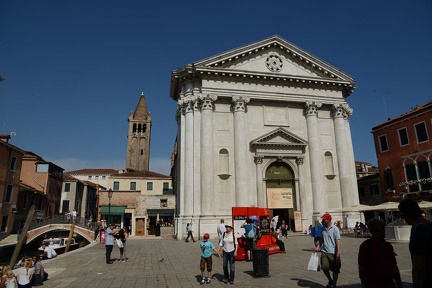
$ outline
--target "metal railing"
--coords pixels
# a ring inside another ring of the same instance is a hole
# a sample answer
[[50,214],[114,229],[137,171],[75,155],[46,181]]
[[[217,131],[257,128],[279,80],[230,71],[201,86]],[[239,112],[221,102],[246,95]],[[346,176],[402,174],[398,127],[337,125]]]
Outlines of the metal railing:
[[91,220],[87,218],[78,216],[74,218],[72,216],[60,215],[55,215],[48,217],[44,218],[34,219],[30,224],[29,230],[31,230],[44,226],[52,224],[75,224],[75,225],[83,228],[86,229],[94,231],[98,227],[98,223]]

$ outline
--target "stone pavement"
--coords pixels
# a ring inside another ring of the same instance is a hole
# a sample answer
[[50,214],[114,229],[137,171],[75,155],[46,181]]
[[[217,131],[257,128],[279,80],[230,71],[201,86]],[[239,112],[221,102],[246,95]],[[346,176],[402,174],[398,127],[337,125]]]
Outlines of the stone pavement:
[[[133,287],[224,287],[318,287],[323,288],[327,283],[326,278],[322,272],[307,271],[306,267],[312,252],[313,242],[312,238],[306,235],[290,233],[289,240],[285,242],[287,253],[269,255],[269,277],[253,277],[253,262],[237,261],[235,264],[236,272],[234,285],[223,284],[222,258],[213,257],[213,278],[211,284],[199,285],[200,275],[199,266],[200,254],[199,241],[186,243],[172,239],[168,239],[133,236],[127,240],[127,255],[129,259],[125,264],[115,261],[113,265],[105,264],[105,248],[103,243],[94,243],[82,248],[59,256],[55,259],[43,261],[44,268],[49,274],[49,280],[44,283],[43,287],[54,287],[58,288],[69,287],[85,288],[102,287],[106,288]],[[342,236],[342,268],[337,287],[361,287],[358,276],[357,261],[358,247],[366,238],[356,238],[348,236]],[[404,287],[412,287],[410,258],[407,242],[393,242]],[[111,258],[119,257],[119,248],[115,245]],[[211,239],[214,244],[217,242]]]

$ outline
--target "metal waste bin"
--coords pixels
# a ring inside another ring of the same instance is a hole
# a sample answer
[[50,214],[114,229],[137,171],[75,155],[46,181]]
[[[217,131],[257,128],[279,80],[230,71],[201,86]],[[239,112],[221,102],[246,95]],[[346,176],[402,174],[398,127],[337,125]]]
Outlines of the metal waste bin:
[[252,249],[253,267],[253,276],[256,277],[268,276],[269,274],[269,263],[268,248],[258,248],[256,249]]

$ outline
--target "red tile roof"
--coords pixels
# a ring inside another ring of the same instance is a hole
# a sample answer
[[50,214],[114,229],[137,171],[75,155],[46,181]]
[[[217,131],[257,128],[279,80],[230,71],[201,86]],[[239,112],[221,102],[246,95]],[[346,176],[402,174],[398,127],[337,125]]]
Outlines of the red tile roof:
[[158,178],[171,179],[171,176],[167,175],[161,174],[154,172],[146,170],[137,170],[135,171],[131,171],[120,173],[113,175],[111,176],[118,177],[133,177],[152,178]]
[[118,172],[118,170],[112,169],[82,169],[78,170],[70,171],[66,172],[69,173],[71,175],[109,175],[117,174]]

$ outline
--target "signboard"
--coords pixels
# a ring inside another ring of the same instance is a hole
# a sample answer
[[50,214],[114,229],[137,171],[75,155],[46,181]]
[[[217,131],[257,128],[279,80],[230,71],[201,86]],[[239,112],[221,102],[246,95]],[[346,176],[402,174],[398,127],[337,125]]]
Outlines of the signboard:
[[289,188],[267,188],[267,192],[268,208],[273,209],[293,208],[293,200],[292,189],[291,187]]

